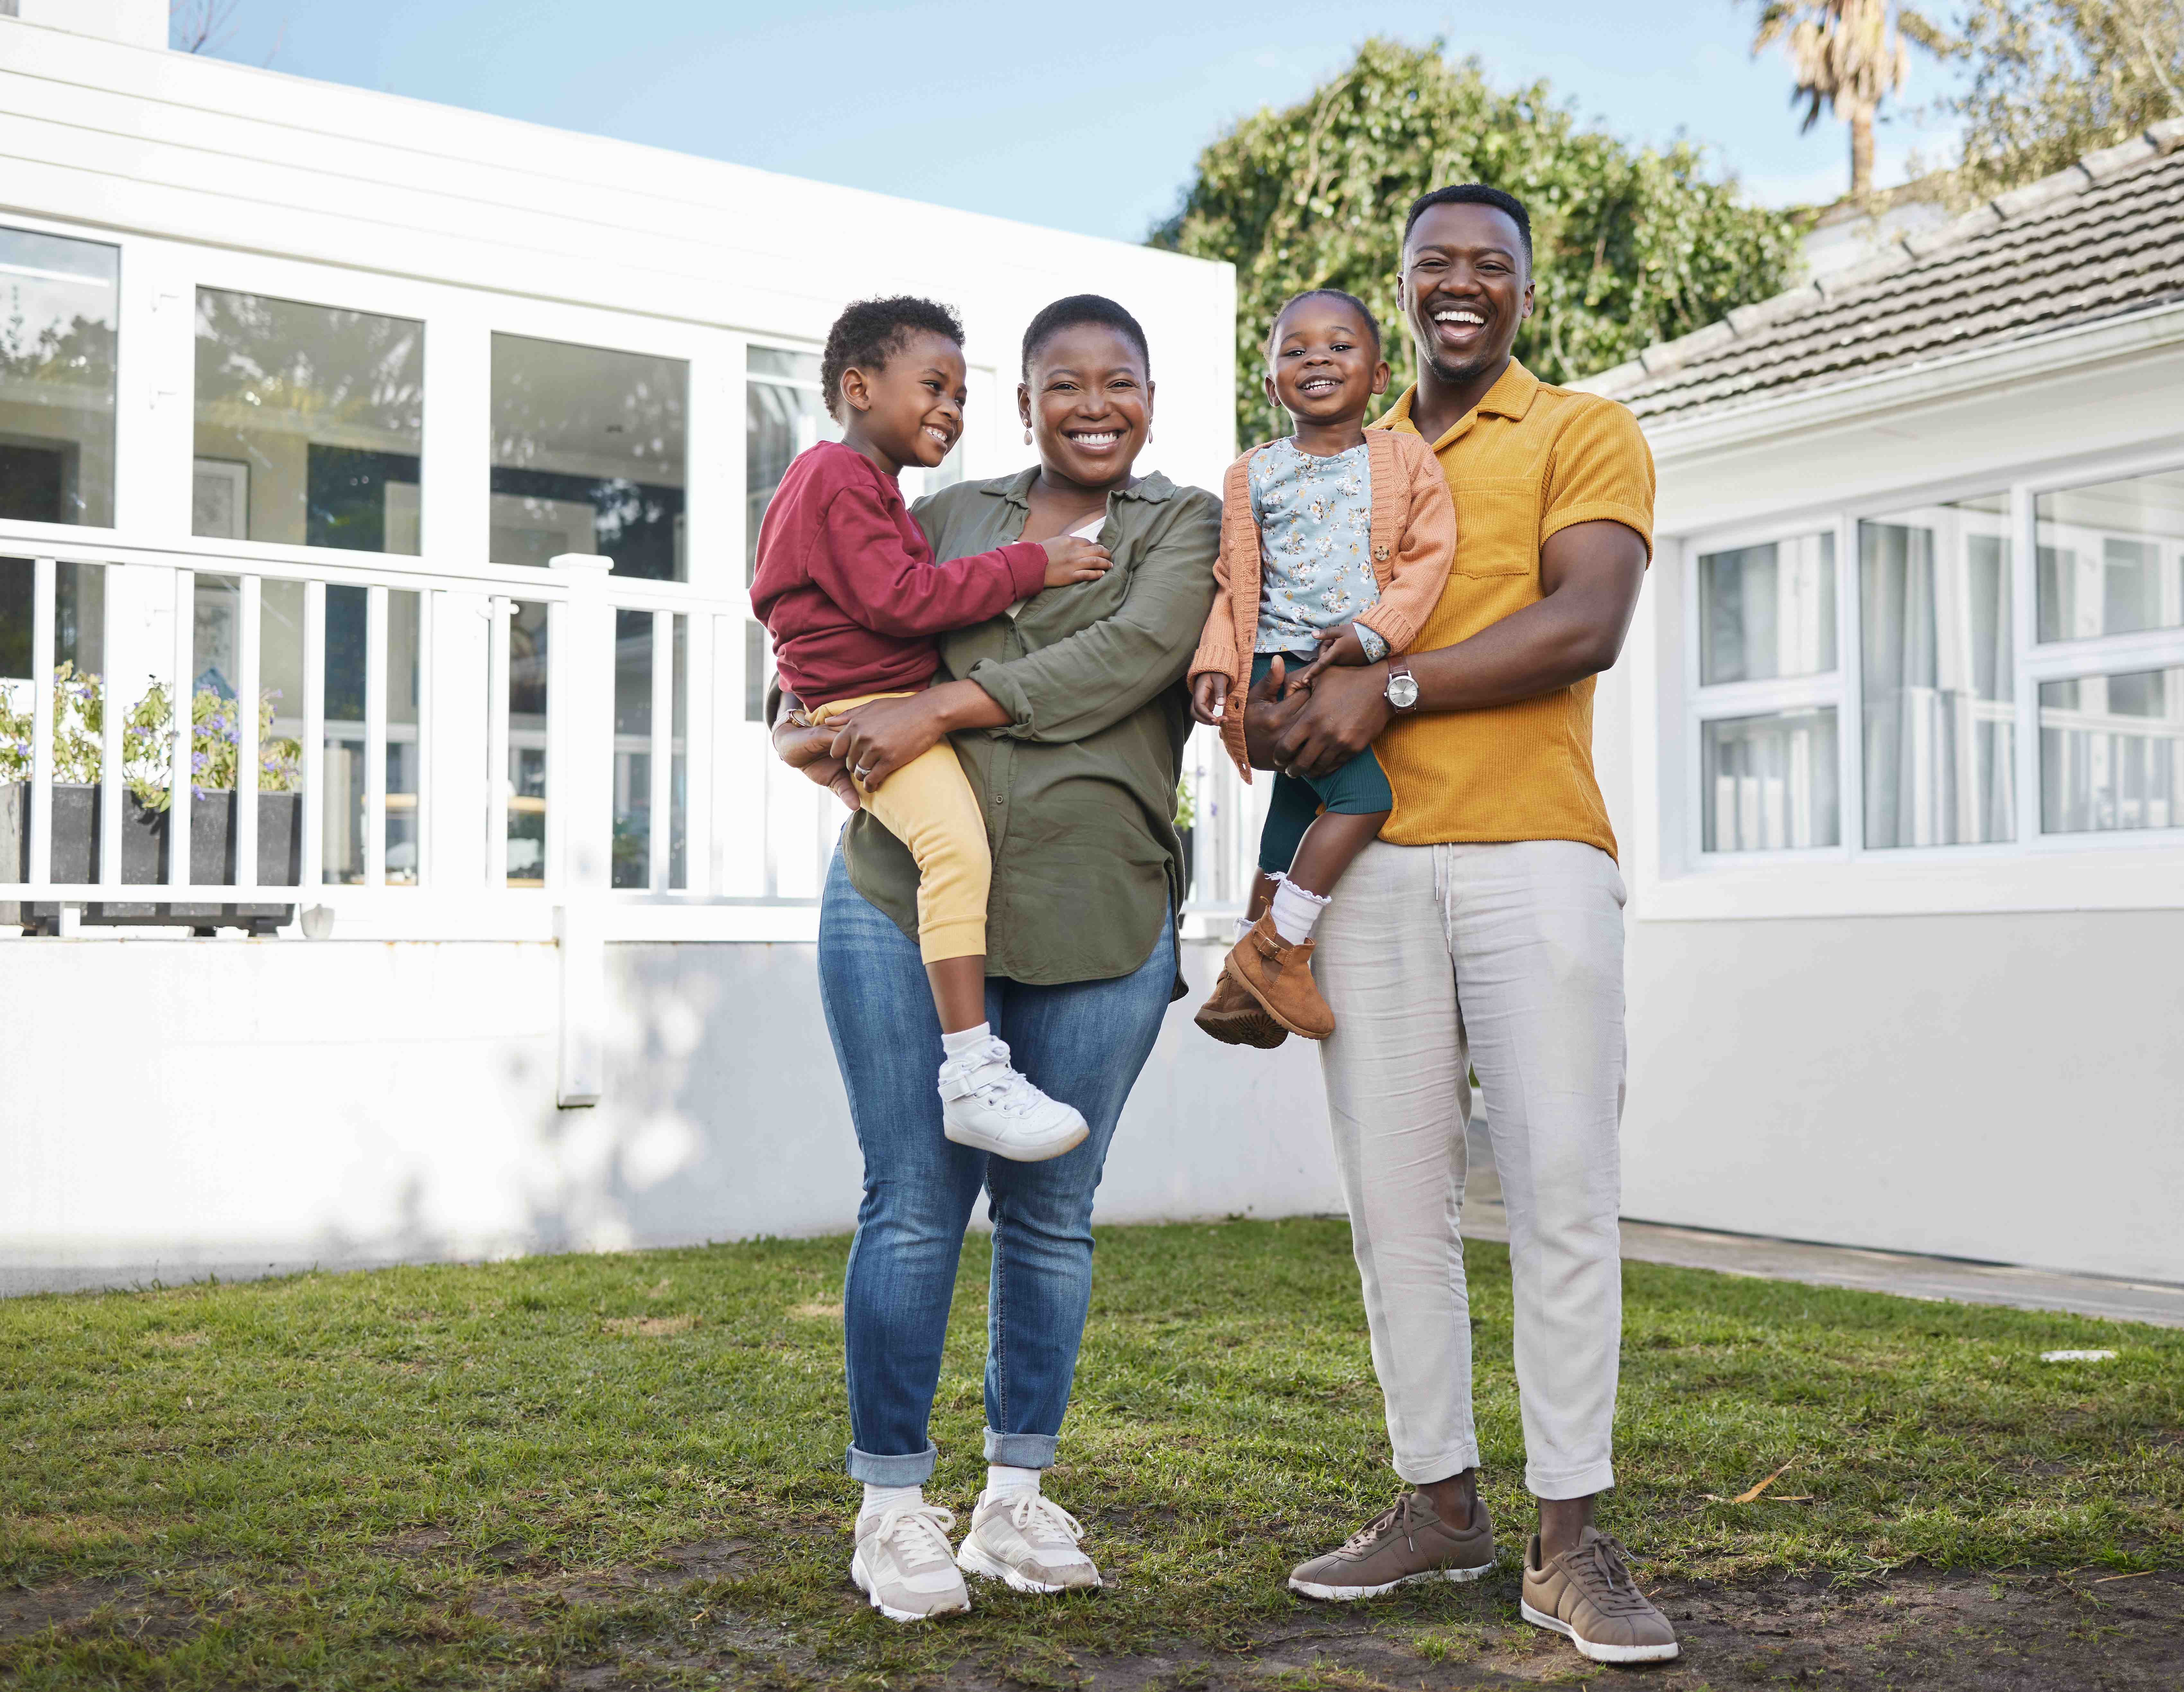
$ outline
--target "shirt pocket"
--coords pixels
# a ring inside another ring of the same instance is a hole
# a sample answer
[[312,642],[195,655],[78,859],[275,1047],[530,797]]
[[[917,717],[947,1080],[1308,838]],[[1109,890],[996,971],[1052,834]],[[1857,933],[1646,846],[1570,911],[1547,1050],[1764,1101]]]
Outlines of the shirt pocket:
[[1471,477],[1451,488],[1457,519],[1457,543],[1453,566],[1456,573],[1468,577],[1497,577],[1533,575],[1538,564],[1538,486],[1535,477]]

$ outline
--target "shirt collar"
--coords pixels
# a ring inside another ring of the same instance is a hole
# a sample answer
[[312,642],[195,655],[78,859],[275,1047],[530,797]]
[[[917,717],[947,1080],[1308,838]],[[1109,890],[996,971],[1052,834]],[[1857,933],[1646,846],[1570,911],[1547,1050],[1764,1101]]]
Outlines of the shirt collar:
[[[1478,404],[1474,413],[1520,420],[1527,415],[1541,384],[1520,362],[1513,358]],[[1406,389],[1387,412],[1371,426],[1406,429],[1418,433],[1410,417],[1416,389],[1415,384]],[[1451,433],[1467,426],[1468,416],[1451,426]]]
[[[1039,467],[1035,465],[1011,475],[989,479],[979,485],[980,493],[1028,510],[1029,490],[1039,475]],[[1152,505],[1167,502],[1177,491],[1174,484],[1161,472],[1151,472],[1139,478],[1134,486],[1116,490],[1114,497],[1142,501]]]

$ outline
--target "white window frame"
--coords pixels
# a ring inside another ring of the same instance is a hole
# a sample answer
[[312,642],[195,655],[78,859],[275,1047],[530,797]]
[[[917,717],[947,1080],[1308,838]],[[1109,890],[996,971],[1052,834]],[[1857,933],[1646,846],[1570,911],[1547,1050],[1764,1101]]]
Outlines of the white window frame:
[[[2051,682],[2184,666],[2184,627],[2046,643],[2038,642],[2036,499],[2047,493],[2184,469],[2184,441],[2162,446],[1988,470],[1662,540],[1657,567],[1673,568],[1676,604],[1658,613],[1653,639],[1673,635],[1680,648],[1634,665],[1635,703],[1654,743],[1635,763],[1643,838],[1633,865],[1639,917],[1653,920],[1905,914],[1978,910],[2184,908],[2184,827],[2047,834],[2041,830],[2040,687]],[[2012,560],[2015,838],[1960,845],[1869,847],[1864,843],[1860,523],[2006,492]],[[1699,682],[1699,557],[1831,530],[1836,535],[1837,670],[1822,676],[1703,686]],[[1837,711],[1839,846],[1713,854],[1703,850],[1701,736],[1708,721],[1828,706]],[[2161,542],[2164,566],[2184,561],[2184,542]]]

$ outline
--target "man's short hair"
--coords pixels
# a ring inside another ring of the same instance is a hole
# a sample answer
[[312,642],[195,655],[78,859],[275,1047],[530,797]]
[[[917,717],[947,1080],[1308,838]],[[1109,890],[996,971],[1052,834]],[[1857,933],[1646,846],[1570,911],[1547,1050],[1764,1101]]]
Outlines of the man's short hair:
[[1528,211],[1519,198],[1502,190],[1476,182],[1445,186],[1420,196],[1411,206],[1403,230],[1402,246],[1407,248],[1410,233],[1422,215],[1434,207],[1445,204],[1480,204],[1502,211],[1513,221],[1518,231],[1529,270],[1533,262],[1532,235]]
[[841,379],[847,368],[883,369],[888,359],[905,349],[914,335],[928,332],[962,347],[965,330],[952,308],[920,297],[897,296],[855,302],[845,309],[829,328],[822,358],[821,377],[824,401],[829,415],[840,419]]

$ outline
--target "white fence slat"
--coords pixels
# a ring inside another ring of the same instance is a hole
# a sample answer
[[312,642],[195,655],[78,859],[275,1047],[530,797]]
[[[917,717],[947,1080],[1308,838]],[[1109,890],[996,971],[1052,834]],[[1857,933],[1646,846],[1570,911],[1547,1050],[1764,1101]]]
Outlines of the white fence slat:
[[516,604],[512,599],[497,595],[490,600],[488,665],[488,799],[486,824],[485,882],[490,888],[506,886],[510,804],[512,791],[510,736],[510,631]]
[[39,557],[33,563],[33,607],[31,665],[32,685],[32,752],[31,783],[27,794],[30,821],[28,881],[36,883],[51,880],[52,812],[55,771],[54,741],[56,702],[54,690],[57,564],[53,558]]
[[105,888],[120,886],[122,879],[123,820],[128,799],[125,780],[125,722],[128,705],[115,660],[121,643],[122,595],[118,588],[122,567],[114,565],[79,566],[100,568],[104,573],[103,579],[104,676],[101,676],[103,699],[99,807],[99,881]]
[[415,854],[415,882],[420,888],[431,885],[432,866],[432,832],[435,733],[433,730],[435,629],[440,593],[425,589],[417,593],[415,609],[415,765],[411,816],[412,849]]
[[262,579],[254,574],[242,576],[237,634],[237,771],[233,837],[236,866],[233,881],[239,890],[255,888],[258,883],[259,699],[260,692]]
[[717,696],[715,686],[713,646],[716,618],[695,611],[687,617],[685,626],[686,743],[684,754],[685,882],[687,890],[698,896],[710,896],[722,889],[715,868],[711,809],[713,717]]
[[649,825],[648,887],[655,893],[668,890],[671,855],[671,781],[674,614],[657,610],[652,614],[651,689],[648,806]]
[[317,889],[323,876],[323,836],[325,806],[325,637],[326,583],[315,580],[306,582],[304,593],[303,716],[300,889]]

